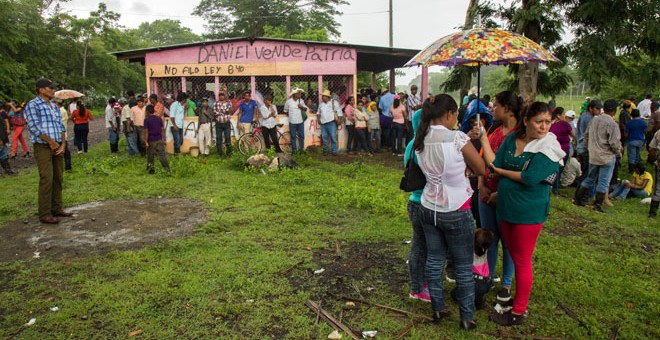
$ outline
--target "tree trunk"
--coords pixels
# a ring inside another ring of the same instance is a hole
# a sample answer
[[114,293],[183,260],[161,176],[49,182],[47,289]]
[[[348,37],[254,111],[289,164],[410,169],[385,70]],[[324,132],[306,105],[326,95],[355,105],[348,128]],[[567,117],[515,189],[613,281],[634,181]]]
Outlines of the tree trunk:
[[[473,25],[476,12],[478,4],[478,0],[470,0],[466,13],[465,23],[464,25],[464,29],[469,29]],[[470,89],[471,85],[472,72],[465,72],[463,78],[461,87],[459,100],[460,100],[467,95]]]
[[[528,104],[535,101],[537,91],[538,75],[538,63],[526,63],[520,65],[518,74],[520,94]],[[522,34],[526,37],[536,42],[540,41],[541,31],[540,23],[536,20],[528,21],[520,21],[517,26],[518,33]],[[539,1],[537,0],[523,0],[522,5],[522,11],[527,11]]]

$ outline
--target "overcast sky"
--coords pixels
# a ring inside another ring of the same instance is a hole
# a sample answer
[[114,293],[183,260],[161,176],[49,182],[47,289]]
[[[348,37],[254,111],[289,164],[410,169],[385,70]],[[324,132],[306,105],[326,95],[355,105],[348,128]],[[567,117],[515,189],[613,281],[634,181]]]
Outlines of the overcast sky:
[[[422,49],[435,40],[454,31],[463,24],[469,0],[393,0],[394,47],[403,48]],[[340,10],[344,14],[337,19],[340,25],[341,41],[354,44],[378,46],[389,46],[388,17],[389,0],[349,0],[350,5],[341,6]],[[178,20],[185,26],[200,34],[205,33],[203,20],[190,14],[200,0],[183,1],[179,0],[145,0],[141,1],[119,0],[106,0],[107,8],[121,14],[120,24],[128,28],[136,28],[141,22],[168,18]],[[70,13],[79,17],[87,17],[90,11],[95,10],[101,1],[72,0],[62,5]],[[396,82],[407,82],[422,71],[414,68],[405,73],[408,74]]]

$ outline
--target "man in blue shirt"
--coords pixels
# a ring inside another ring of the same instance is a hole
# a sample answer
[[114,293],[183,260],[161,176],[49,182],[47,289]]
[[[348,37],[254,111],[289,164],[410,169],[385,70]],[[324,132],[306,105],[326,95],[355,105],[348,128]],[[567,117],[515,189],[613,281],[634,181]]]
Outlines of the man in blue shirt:
[[174,153],[176,154],[180,153],[180,148],[182,144],[183,140],[183,129],[184,119],[187,103],[187,97],[184,93],[177,95],[177,100],[171,104],[170,111],[170,117],[172,125],[171,132],[173,137],[174,149]]
[[629,172],[633,173],[634,165],[641,162],[641,153],[645,140],[645,131],[647,128],[647,122],[641,118],[640,110],[636,109],[633,109],[631,115],[632,120],[628,121],[625,125],[624,132],[627,143]]
[[62,197],[63,175],[63,158],[66,146],[65,128],[59,108],[50,101],[54,96],[55,88],[59,85],[45,78],[40,78],[36,83],[37,97],[31,100],[26,106],[24,112],[34,149],[34,156],[37,162],[38,170],[40,176],[38,201],[39,207],[39,218],[42,223],[54,224],[59,223],[58,217],[69,217],[74,214],[63,211]]
[[239,106],[239,113],[238,111],[239,121],[238,126],[239,134],[242,135],[251,131],[253,121],[255,121],[255,117],[257,114],[257,109],[258,107],[257,102],[251,99],[251,94],[248,90],[244,94],[244,98],[243,102]]
[[387,88],[383,88],[379,100],[378,105],[378,109],[382,112],[381,121],[381,128],[383,144],[386,145],[393,146],[392,139],[393,139],[392,128],[392,121],[393,119],[390,110],[394,100],[394,95]]
[[587,176],[589,163],[589,156],[588,147],[584,139],[584,135],[587,130],[592,118],[600,114],[603,107],[599,100],[592,100],[588,102],[587,111],[582,112],[578,120],[576,133],[577,147],[577,153],[581,166],[582,176],[576,180],[579,182]]

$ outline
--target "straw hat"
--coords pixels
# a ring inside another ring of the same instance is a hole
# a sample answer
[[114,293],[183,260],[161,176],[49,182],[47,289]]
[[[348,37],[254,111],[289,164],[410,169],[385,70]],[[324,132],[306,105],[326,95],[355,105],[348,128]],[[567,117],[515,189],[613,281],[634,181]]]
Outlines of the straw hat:
[[301,89],[299,88],[293,88],[291,91],[290,96],[293,96],[294,94],[303,93],[305,92]]
[[331,97],[332,95],[330,91],[329,90],[325,90],[322,92],[322,96]]

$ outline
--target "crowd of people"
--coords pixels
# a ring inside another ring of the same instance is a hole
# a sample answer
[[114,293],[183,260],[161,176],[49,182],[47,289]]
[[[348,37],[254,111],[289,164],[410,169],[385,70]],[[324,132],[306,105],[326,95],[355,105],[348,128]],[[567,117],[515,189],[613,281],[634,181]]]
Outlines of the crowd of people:
[[[324,152],[338,153],[337,128],[345,123],[348,133],[348,152],[370,154],[383,151],[380,141],[386,141],[395,156],[404,156],[404,164],[417,164],[424,176],[426,186],[411,193],[407,208],[414,236],[409,257],[410,298],[431,302],[434,321],[439,322],[451,314],[444,303],[443,279],[457,283],[452,295],[459,305],[460,328],[475,329],[474,310],[485,306],[485,296],[495,283],[501,283],[496,297],[500,312],[490,317],[497,325],[512,326],[525,323],[533,279],[532,260],[537,241],[550,210],[550,194],[560,187],[576,186],[574,205],[587,206],[590,195],[595,197],[592,207],[601,213],[609,195],[614,200],[652,196],[649,217],[655,217],[660,199],[660,108],[650,94],[638,104],[631,98],[620,104],[612,98],[603,102],[587,99],[576,122],[576,112],[538,101],[528,104],[511,90],[498,93],[491,101],[489,97],[466,96],[459,105],[450,95],[441,94],[421,100],[414,85],[410,94],[394,94],[385,88],[379,94],[360,92],[359,101],[349,95],[342,105],[335,93],[325,89],[318,105],[300,89],[293,89],[282,110],[288,115],[293,153],[304,149],[303,123],[309,114],[317,114],[321,126]],[[250,132],[254,121],[260,121],[267,146],[278,147],[274,119],[279,113],[269,93],[257,102],[247,90],[240,101],[229,99],[224,88],[216,99],[203,98],[197,103],[184,93],[164,96],[162,103],[156,94],[137,96],[130,90],[125,97],[109,99],[104,116],[111,153],[117,153],[120,134],[125,137],[129,156],[147,156],[147,171],[154,173],[154,157],[158,156],[164,171],[170,171],[165,149],[165,122],[170,121],[175,153],[180,153],[184,116],[199,116],[198,135],[201,153],[208,156],[212,124],[215,128],[218,155],[231,154],[230,117],[237,114],[239,132]],[[54,98],[56,83],[43,78],[36,82],[37,96],[23,106],[12,100],[0,112],[0,163],[7,174],[13,174],[7,159],[16,156],[18,145],[22,145],[24,158],[32,156],[20,135],[27,127],[39,173],[39,218],[42,223],[59,223],[59,218],[72,216],[62,206],[63,170],[71,168],[71,156],[66,142],[68,121],[73,122],[74,142],[78,154],[88,152],[89,122],[95,119],[82,100],[73,100],[66,110],[62,100]],[[618,172],[626,148],[631,179],[618,181]],[[655,163],[655,181],[641,160],[641,149],[646,145],[650,152],[646,163]],[[500,246],[502,250],[502,275],[498,278],[496,271]],[[6,148],[11,135],[13,140],[11,152]],[[620,105],[619,122],[613,120]]]
[[[503,91],[492,98],[465,97],[460,108],[454,99],[445,94],[429,97],[411,118],[415,138],[407,144],[404,164],[411,160],[420,167],[427,181],[423,189],[412,191],[407,208],[413,231],[412,245],[408,261],[411,298],[431,302],[434,321],[439,322],[450,314],[444,302],[443,279],[457,284],[451,295],[459,305],[460,328],[475,329],[474,309],[485,307],[485,294],[498,282],[496,313],[489,318],[495,323],[504,326],[515,326],[525,322],[533,283],[532,259],[539,235],[549,214],[550,195],[561,187],[576,186],[575,204],[584,206],[591,190],[596,199],[590,204],[596,211],[603,212],[602,205],[608,194],[614,199],[652,196],[649,217],[655,217],[660,199],[660,159],[660,111],[650,95],[635,108],[634,99],[629,99],[621,105],[611,98],[604,103],[588,98],[577,121],[575,112],[552,103],[536,102],[526,105],[521,97],[510,91]],[[631,180],[611,181],[616,163],[621,161],[623,145],[627,146]],[[647,162],[656,162],[656,183],[641,161],[640,150],[646,142],[650,152]],[[495,276],[500,246],[502,250],[502,276]],[[619,124],[613,119],[620,106]],[[515,291],[511,287],[515,275]]]

